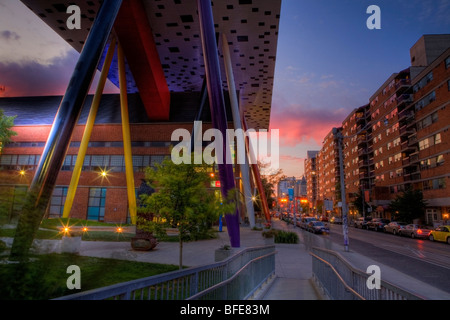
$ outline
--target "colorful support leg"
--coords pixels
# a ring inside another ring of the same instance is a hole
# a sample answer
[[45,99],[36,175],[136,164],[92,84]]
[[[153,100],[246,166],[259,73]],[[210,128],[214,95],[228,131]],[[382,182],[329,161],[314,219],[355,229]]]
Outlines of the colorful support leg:
[[122,125],[123,139],[126,176],[127,185],[128,205],[132,224],[136,224],[136,198],[134,178],[132,157],[131,146],[131,142],[129,120],[127,96],[126,76],[125,69],[125,60],[122,48],[119,42],[118,49],[119,80],[120,86],[120,95],[121,107]]
[[[212,9],[210,0],[197,0],[200,23],[201,38],[205,63],[205,67],[210,106],[213,126],[221,132],[223,137],[226,137],[227,122],[220,69],[214,25]],[[228,198],[228,192],[235,188],[234,174],[232,164],[226,164],[226,150],[230,147],[224,143],[222,150],[223,159],[218,164],[222,193],[224,198]],[[232,247],[240,247],[239,214],[237,209],[236,212],[225,216],[230,243]]]
[[116,43],[115,39],[113,38],[107,53],[98,84],[88,117],[76,161],[67,194],[65,203],[64,205],[63,218],[68,218],[70,214],[82,169],[88,145],[94,124],[103,91],[114,54]]
[[[245,137],[237,135],[236,134],[238,151],[238,156],[244,157],[240,162],[240,166],[244,191],[244,198],[247,214],[252,229],[255,225],[255,218],[249,174],[249,166],[245,148]],[[228,88],[235,130],[242,130],[241,120],[233,73],[232,64],[228,42],[226,36],[222,34],[223,44],[223,52],[225,65],[225,69],[227,77]]]
[[74,128],[77,123],[103,51],[106,45],[114,23],[123,0],[104,0],[88,36],[73,74],[54,120],[49,136],[33,179],[30,186],[25,205],[18,223],[14,240],[11,250],[11,258],[20,259],[27,255],[44,214],[47,207],[70,142]]

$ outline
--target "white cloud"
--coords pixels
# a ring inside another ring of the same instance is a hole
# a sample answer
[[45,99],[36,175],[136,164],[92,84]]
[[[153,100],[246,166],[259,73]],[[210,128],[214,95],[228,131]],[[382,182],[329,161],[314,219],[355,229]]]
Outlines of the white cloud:
[[11,63],[26,64],[30,62],[35,62],[47,66],[51,65],[55,58],[64,58],[70,52],[75,50],[69,45],[58,35],[21,2],[16,0],[2,0],[2,10],[0,10],[0,38],[2,49],[0,52],[0,61],[3,63]]

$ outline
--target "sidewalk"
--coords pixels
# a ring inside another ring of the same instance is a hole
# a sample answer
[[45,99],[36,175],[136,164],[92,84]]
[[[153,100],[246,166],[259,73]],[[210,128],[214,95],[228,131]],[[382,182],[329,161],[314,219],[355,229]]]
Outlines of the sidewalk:
[[[275,276],[254,295],[253,300],[319,300],[323,299],[312,278],[312,257],[309,253],[309,249],[314,246],[333,250],[342,256],[355,268],[364,271],[371,265],[378,265],[382,273],[382,279],[392,284],[430,300],[450,300],[450,294],[419,281],[392,268],[353,251],[345,252],[342,246],[334,243],[326,236],[317,236],[274,218],[272,228],[296,232],[299,236],[300,244],[275,244],[276,249]],[[79,254],[85,256],[130,260],[141,262],[146,262],[179,265],[179,244],[175,242],[161,242],[152,251],[133,251],[129,242],[82,241]],[[183,248],[183,266],[194,267],[215,263],[214,253],[216,249],[229,244],[228,234],[225,226],[216,239],[184,243]],[[241,247],[233,249],[237,252],[246,248],[266,245],[260,231],[254,231],[247,227],[240,227]],[[34,240],[41,253],[60,252],[60,240]],[[2,238],[2,240],[11,245],[12,238]]]
[[[275,276],[269,283],[265,285],[253,299],[258,300],[316,300],[321,299],[312,282],[312,258],[307,251],[303,243],[297,244],[275,244],[277,253],[276,258]],[[133,260],[137,261],[179,265],[179,244],[175,242],[161,242],[152,251],[142,252],[132,250],[129,243],[99,242],[83,241],[79,255],[98,257]],[[183,265],[192,267],[215,263],[214,256],[214,250],[230,242],[225,226],[217,239],[183,243]],[[232,249],[237,252],[246,248],[266,245],[260,231],[252,231],[249,227],[241,227],[241,249]],[[300,230],[279,220],[274,220],[272,226],[276,229],[296,231],[300,234]]]

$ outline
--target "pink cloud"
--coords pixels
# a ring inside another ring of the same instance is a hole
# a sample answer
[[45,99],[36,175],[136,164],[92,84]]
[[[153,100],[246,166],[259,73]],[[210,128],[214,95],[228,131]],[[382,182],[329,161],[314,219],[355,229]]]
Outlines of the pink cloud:
[[343,109],[336,109],[332,110],[321,108],[306,108],[301,105],[294,105],[282,106],[276,104],[272,105],[270,129],[280,129],[280,144],[286,146],[295,146],[305,141],[314,141],[320,145],[325,137],[333,127],[341,126],[342,122],[348,114],[348,111]]

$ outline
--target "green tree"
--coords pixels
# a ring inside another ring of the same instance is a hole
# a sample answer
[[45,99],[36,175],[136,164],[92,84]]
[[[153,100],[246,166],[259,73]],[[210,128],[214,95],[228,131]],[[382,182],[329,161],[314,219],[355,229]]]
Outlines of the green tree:
[[141,229],[160,235],[166,233],[167,228],[177,228],[179,235],[179,267],[182,269],[183,241],[194,240],[208,233],[214,222],[218,220],[219,215],[225,212],[234,212],[236,195],[229,192],[230,200],[225,203],[206,187],[210,184],[210,177],[206,165],[186,164],[174,164],[170,159],[166,159],[161,165],[157,165],[155,169],[147,167],[146,174],[146,180],[155,190],[154,194],[141,196],[141,206],[139,211],[143,213],[149,213],[153,214],[153,220],[138,221]]
[[365,203],[361,190],[359,193],[355,193],[354,196],[354,200],[352,203],[352,205],[356,208],[358,212],[362,217],[364,211],[367,217],[368,209],[370,206],[366,201]]
[[17,135],[17,133],[11,129],[14,125],[14,121],[16,117],[17,116],[8,116],[4,115],[4,111],[0,108],[0,154],[1,152],[2,146],[10,142],[11,142],[11,137]]
[[423,218],[427,204],[423,197],[423,194],[421,190],[408,189],[404,192],[400,194],[390,203],[389,208],[393,213],[394,219],[399,221],[403,221],[407,223],[412,223],[414,219]]
[[261,180],[264,191],[267,201],[269,209],[273,209],[273,205],[276,200],[275,191],[280,181],[286,178],[281,168],[277,169],[272,169],[269,163],[258,161],[258,167],[261,173]]

